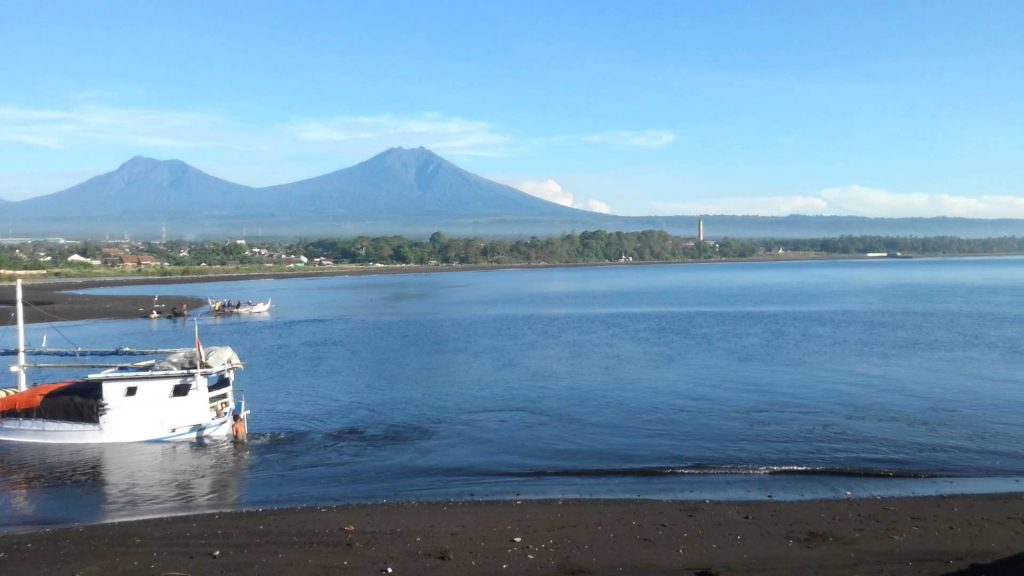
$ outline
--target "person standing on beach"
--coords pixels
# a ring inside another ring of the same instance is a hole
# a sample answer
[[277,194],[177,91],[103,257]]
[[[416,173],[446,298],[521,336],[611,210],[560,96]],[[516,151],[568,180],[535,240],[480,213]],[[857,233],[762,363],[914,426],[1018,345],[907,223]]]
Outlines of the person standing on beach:
[[247,441],[247,429],[245,421],[236,411],[233,415],[234,422],[232,426],[232,431],[233,441],[237,443],[243,443]]

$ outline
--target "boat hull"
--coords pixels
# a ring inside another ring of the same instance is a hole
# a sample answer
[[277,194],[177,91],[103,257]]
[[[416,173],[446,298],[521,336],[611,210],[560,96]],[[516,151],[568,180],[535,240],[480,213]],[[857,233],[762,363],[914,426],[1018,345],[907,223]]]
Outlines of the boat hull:
[[256,314],[268,312],[272,305],[271,300],[251,304],[247,304],[236,307],[230,307],[222,306],[220,302],[209,299],[210,309],[212,313],[217,315],[240,314]]
[[[204,348],[199,338],[198,321],[195,326],[195,347],[175,349],[141,349],[124,347],[110,350],[26,348],[21,283],[19,279],[16,285],[18,340],[16,349],[0,349],[0,356],[17,356],[17,363],[10,369],[17,375],[17,387],[0,391],[0,442],[87,444],[196,440],[208,437],[231,436],[233,419],[247,417],[243,401],[236,403],[233,387],[235,372],[243,367],[236,353],[227,345]],[[73,379],[28,386],[26,374],[29,369],[101,368],[101,372]],[[97,364],[93,362],[30,364],[25,359],[30,355],[83,358],[89,356],[155,356],[166,354],[162,359],[152,358],[142,361]]]
[[194,441],[206,438],[224,438],[231,435],[230,419],[225,417],[216,420],[199,424],[181,426],[172,429],[141,431],[105,429],[102,424],[94,424],[23,418],[0,418],[0,441],[39,443],[80,444],[114,443],[135,442]]
[[199,352],[191,350],[173,353],[161,361],[120,365],[80,379],[38,385],[0,399],[0,442],[66,443],[79,444],[171,441],[193,441],[204,438],[226,437],[230,435],[234,413],[246,417],[244,402],[236,402],[233,384],[235,371],[242,367],[237,355],[228,347],[212,347],[203,355],[212,366],[195,367]]

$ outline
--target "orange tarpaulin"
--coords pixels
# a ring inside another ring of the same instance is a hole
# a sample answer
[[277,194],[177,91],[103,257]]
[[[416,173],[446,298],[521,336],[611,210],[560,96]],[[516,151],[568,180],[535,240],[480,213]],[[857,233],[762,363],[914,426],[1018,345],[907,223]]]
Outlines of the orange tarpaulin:
[[11,395],[6,397],[0,398],[0,415],[4,412],[26,410],[37,408],[47,394],[66,387],[75,381],[65,381],[60,383],[44,384],[32,387],[25,391]]

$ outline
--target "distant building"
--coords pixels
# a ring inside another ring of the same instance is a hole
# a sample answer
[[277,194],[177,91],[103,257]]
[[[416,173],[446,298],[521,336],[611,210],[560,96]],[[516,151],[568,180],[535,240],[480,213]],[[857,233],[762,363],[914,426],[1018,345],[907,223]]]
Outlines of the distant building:
[[96,266],[103,264],[100,260],[96,260],[87,258],[80,255],[76,253],[68,257],[66,261],[69,263],[81,263]]
[[[156,266],[158,263],[154,256],[146,255],[122,255],[117,257],[115,266],[123,268],[134,267],[139,267]],[[103,263],[108,263],[108,260],[114,260],[112,259],[105,259]]]

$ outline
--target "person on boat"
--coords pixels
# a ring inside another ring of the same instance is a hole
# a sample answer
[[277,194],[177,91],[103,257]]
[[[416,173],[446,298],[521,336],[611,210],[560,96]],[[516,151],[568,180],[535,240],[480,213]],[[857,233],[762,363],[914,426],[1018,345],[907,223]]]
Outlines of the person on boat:
[[239,300],[238,300],[235,305],[236,310],[237,309],[240,309],[242,305],[241,301]]
[[182,307],[181,315],[186,317],[189,315],[188,310],[187,304],[183,304]]
[[171,312],[171,317],[173,318],[177,318],[182,316],[181,312],[178,310],[177,306],[173,306]]
[[247,430],[245,421],[237,411],[233,415],[232,435],[235,442],[241,443],[247,441]]

